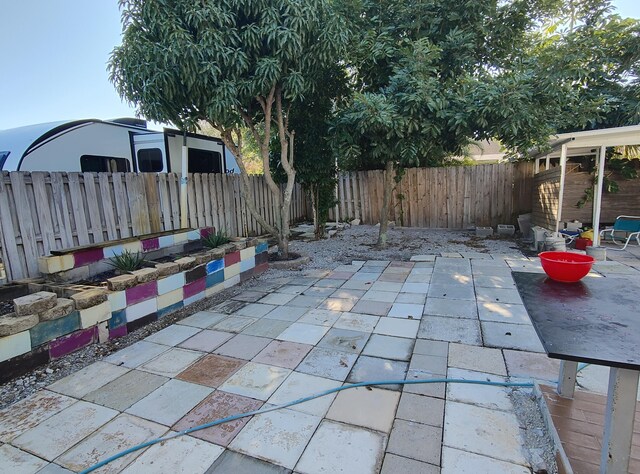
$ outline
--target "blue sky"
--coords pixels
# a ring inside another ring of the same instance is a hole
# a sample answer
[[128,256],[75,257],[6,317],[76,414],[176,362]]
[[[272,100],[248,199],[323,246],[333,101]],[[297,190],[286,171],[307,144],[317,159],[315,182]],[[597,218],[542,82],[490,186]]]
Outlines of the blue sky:
[[[104,119],[134,115],[135,111],[121,100],[108,80],[106,65],[110,53],[114,46],[120,43],[121,25],[117,0],[0,0],[0,16],[2,20],[2,39],[0,43],[0,62],[2,66],[2,75],[0,81],[0,130],[37,123],[70,119],[93,118]],[[617,0],[613,1],[622,16],[640,17],[640,0]]]

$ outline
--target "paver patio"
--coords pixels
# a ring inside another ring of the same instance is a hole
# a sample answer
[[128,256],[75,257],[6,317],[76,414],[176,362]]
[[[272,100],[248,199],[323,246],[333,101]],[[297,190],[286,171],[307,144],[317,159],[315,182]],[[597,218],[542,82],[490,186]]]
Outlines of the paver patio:
[[[0,471],[18,473],[79,471],[131,445],[237,413],[282,403],[352,382],[389,379],[459,378],[504,381],[510,378],[554,380],[558,364],[545,357],[513,282],[511,270],[541,272],[538,261],[524,257],[471,253],[417,256],[410,262],[371,261],[342,265],[331,271],[312,270],[293,280],[266,281],[213,308],[191,316],[60,381],[0,412]],[[107,466],[104,472],[179,472],[201,473],[298,472],[401,473],[530,472],[520,426],[507,388],[440,383],[351,389],[302,404],[207,429],[138,451]],[[598,263],[594,269],[609,278],[640,277],[640,266],[634,261]]]

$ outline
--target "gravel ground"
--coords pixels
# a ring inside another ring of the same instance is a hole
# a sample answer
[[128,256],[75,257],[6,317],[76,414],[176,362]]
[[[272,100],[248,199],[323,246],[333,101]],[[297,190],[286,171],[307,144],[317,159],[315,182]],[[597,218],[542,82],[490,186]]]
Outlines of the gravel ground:
[[[279,270],[271,268],[266,272],[242,284],[200,301],[116,340],[90,346],[52,362],[0,386],[0,409],[30,395],[40,389],[114,352],[130,345],[196,312],[213,307],[248,289],[261,286],[278,279],[299,276],[301,271],[312,269],[330,270],[339,265],[350,263],[354,260],[408,260],[414,255],[448,252],[471,252],[513,254],[528,253],[527,248],[515,239],[498,237],[486,238],[476,238],[474,232],[409,228],[389,228],[387,249],[381,250],[375,247],[379,228],[372,226],[348,226],[333,237],[320,241],[293,240],[290,244],[290,251],[310,256],[310,262],[299,270]],[[512,398],[525,435],[525,443],[532,465],[547,469],[533,471],[540,474],[557,472],[550,440],[536,402],[531,396],[519,391],[513,391]]]

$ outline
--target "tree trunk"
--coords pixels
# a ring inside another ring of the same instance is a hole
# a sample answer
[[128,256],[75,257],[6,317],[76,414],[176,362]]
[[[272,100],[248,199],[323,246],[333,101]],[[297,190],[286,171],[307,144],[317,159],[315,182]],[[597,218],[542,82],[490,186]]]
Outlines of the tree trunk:
[[394,165],[393,161],[389,160],[386,164],[384,178],[383,206],[381,212],[379,235],[377,245],[380,248],[386,248],[387,244],[388,218],[389,210],[389,206],[393,189]]

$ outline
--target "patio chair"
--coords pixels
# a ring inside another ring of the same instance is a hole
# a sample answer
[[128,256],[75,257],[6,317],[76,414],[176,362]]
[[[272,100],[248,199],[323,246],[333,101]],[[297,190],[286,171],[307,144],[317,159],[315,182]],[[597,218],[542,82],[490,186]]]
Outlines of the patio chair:
[[[622,249],[612,249],[615,250],[624,250],[627,246],[632,238],[635,238],[639,246],[640,244],[640,216],[628,216],[622,215],[617,217],[613,227],[603,229],[600,233],[600,236],[603,240],[609,237],[612,242],[618,245],[623,245]],[[626,240],[623,242],[616,240],[616,232],[620,233],[624,233]]]

